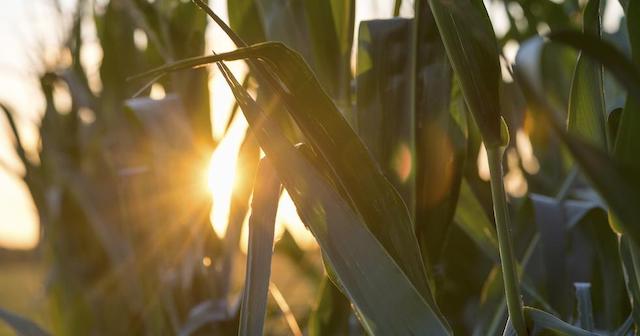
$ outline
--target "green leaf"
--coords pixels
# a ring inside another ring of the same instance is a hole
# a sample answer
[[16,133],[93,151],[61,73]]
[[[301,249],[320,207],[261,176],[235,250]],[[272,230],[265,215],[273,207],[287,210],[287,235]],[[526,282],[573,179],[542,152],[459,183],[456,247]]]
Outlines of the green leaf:
[[319,298],[317,305],[313,310],[310,316],[307,331],[310,336],[335,335],[348,335],[350,330],[350,319],[353,314],[349,302],[342,293],[328,277],[324,277],[320,285]]
[[[554,108],[544,97],[540,79],[541,69],[544,65],[540,63],[540,55],[544,45],[541,39],[533,39],[523,45],[519,50],[516,60],[516,77],[531,106],[535,109],[542,111],[562,141],[567,147],[578,164],[619,220],[625,233],[630,234],[633,240],[640,243],[640,228],[636,225],[631,225],[640,214],[640,210],[637,206],[640,202],[640,178],[630,166],[615,160],[601,150],[565,132],[561,122],[558,118],[562,113]],[[615,73],[622,70],[619,63],[612,63],[608,62],[603,65]],[[576,41],[584,42],[584,35],[575,33]],[[600,43],[602,48],[609,48],[605,43],[598,40],[593,40],[594,44]],[[602,55],[614,55],[611,48]],[[633,80],[627,83],[633,84],[636,77],[627,77]],[[619,76],[627,76],[621,72]],[[605,61],[613,58],[604,58]],[[634,86],[628,86],[630,90]],[[630,95],[635,93],[631,90]]]
[[261,160],[256,174],[249,224],[249,234],[247,264],[244,289],[241,306],[239,335],[262,335],[268,296],[275,223],[276,215],[280,193],[280,181],[276,172],[267,158]]
[[259,12],[255,0],[236,0],[234,1],[227,1],[227,7],[230,27],[244,40],[251,44],[262,42],[266,41],[265,33],[263,27],[263,19]]
[[637,299],[640,298],[640,274],[637,273],[639,260],[637,259],[640,252],[636,244],[627,237],[623,235],[619,240],[619,253],[623,266],[625,274],[625,280],[629,297],[629,301],[632,307],[632,313],[633,319],[636,325],[640,324],[640,301]]
[[473,192],[465,178],[461,185],[460,194],[455,213],[454,220],[458,226],[468,235],[485,254],[488,257],[493,261],[497,262],[499,259],[497,238],[495,228]]
[[14,330],[18,336],[47,336],[50,334],[45,331],[39,326],[35,323],[25,318],[9,312],[5,310],[0,308],[0,320],[2,320]]
[[597,336],[598,334],[590,331],[584,330],[567,323],[548,313],[531,307],[525,307],[525,316],[530,326],[529,329],[533,331],[530,335],[534,336],[539,335],[555,335],[578,336]]
[[[553,42],[557,42],[574,48],[581,51],[583,56],[587,56],[605,67],[627,90],[630,97],[640,97],[640,70],[623,53],[610,43],[603,40],[593,34],[567,30],[563,30],[550,33],[547,37]],[[531,38],[527,43],[530,47],[528,54],[533,48],[533,41],[540,40],[534,43],[542,43],[542,38]]]
[[[330,96],[335,99],[345,113],[349,110],[351,102],[350,93],[351,69],[350,65],[355,15],[355,0],[347,0],[316,1],[308,0],[301,1],[293,0],[266,0],[264,1],[253,1],[257,15],[252,15],[247,18],[263,24],[264,39],[260,40],[251,39],[247,40],[250,44],[267,40],[272,41],[281,41],[289,47],[301,54]],[[248,7],[247,0],[240,0],[245,5],[237,4],[230,5],[230,9],[237,11],[236,6]],[[245,28],[240,22],[235,22],[236,27]],[[238,34],[242,36],[242,30]]]
[[359,135],[382,170],[385,176],[399,192],[410,211],[413,212],[415,207],[416,178],[415,129],[415,114],[412,108],[410,91],[411,83],[408,79],[413,71],[410,66],[409,55],[400,51],[409,49],[411,38],[411,19],[391,19],[366,21],[360,23],[358,41],[358,54],[356,66],[356,88],[357,92],[355,124]]
[[543,282],[550,303],[562,316],[566,316],[572,307],[570,293],[571,283],[568,278],[566,261],[567,239],[567,229],[565,225],[566,220],[564,212],[564,204],[553,198],[532,194],[530,197],[533,207],[536,227],[540,235],[541,252],[544,265],[545,277]]
[[336,100],[341,108],[345,109],[349,107],[351,103],[350,95],[351,91],[351,51],[354,31],[355,9],[355,0],[333,0],[327,1],[303,0],[308,25],[310,41],[306,43],[312,47],[315,62],[313,69],[319,81],[331,97]]
[[[624,277],[618,249],[618,235],[611,230],[606,210],[599,202],[587,201],[566,200],[564,203],[565,221],[569,241],[565,244],[569,245],[568,257],[579,256],[581,263],[568,263],[565,270],[572,281],[588,281],[592,287],[593,310],[601,329],[611,330],[619,325],[628,313],[627,293],[624,287]],[[592,265],[587,272],[581,271],[581,265]]]
[[428,5],[424,3],[419,6],[416,63],[415,130],[416,212],[416,232],[426,259],[434,266],[440,262],[455,211],[462,178],[467,150],[467,110],[461,93],[459,80],[454,76],[434,18]]
[[269,66],[270,72],[278,75],[278,79],[272,78],[270,82],[283,100],[285,106],[304,135],[314,152],[318,154],[328,166],[333,182],[348,193],[349,200],[368,227],[428,302],[435,307],[416,237],[413,231],[413,223],[406,206],[396,191],[382,173],[368,151],[325,92],[316,80],[301,56],[279,43],[264,43],[218,55],[192,58],[164,66],[141,75],[146,76],[207,64],[212,62],[250,58],[264,60]]
[[[597,336],[600,334],[585,330],[567,323],[548,313],[541,310],[530,307],[525,307],[524,310],[528,326],[530,336],[554,335],[557,336]],[[509,320],[503,334],[505,336],[516,336],[516,333]]]
[[[603,74],[602,65],[580,54],[578,59],[573,77],[569,103],[568,124],[568,129],[570,133],[577,134],[604,150],[608,149],[605,125],[605,109],[603,83]],[[590,0],[586,6],[584,16],[584,31],[589,32],[597,36],[601,36],[600,25],[599,6],[600,0]]]
[[627,336],[632,330],[634,325],[633,321],[633,317],[631,314],[620,327],[615,330],[612,334],[614,336]]
[[[619,160],[628,164],[633,167],[636,171],[640,171],[640,158],[637,153],[640,153],[640,96],[636,96],[629,91],[625,106],[620,117],[616,134],[616,138],[614,148],[614,156]],[[627,24],[631,49],[632,60],[636,67],[640,67],[640,5],[638,1],[630,1],[627,10]],[[636,79],[640,82],[640,73],[636,73]]]
[[[293,200],[303,221],[307,225],[314,235],[346,294],[356,307],[368,331],[374,334],[401,334],[423,333],[437,335],[449,335],[448,328],[435,309],[435,306],[428,303],[365,225],[361,216],[351,208],[350,202],[344,199],[334,188],[331,181],[303,155],[295,149],[282,134],[279,126],[269,116],[265,117],[261,109],[229,73],[224,73],[254,133],[266,154],[274,165]],[[386,286],[389,290],[379,291]],[[387,284],[395,284],[391,288]]]
[[500,129],[500,101],[499,96],[500,68],[497,43],[490,20],[482,1],[474,0],[449,1],[445,0],[429,0],[430,6],[451,63],[459,82],[468,107],[478,125],[485,143],[489,147],[499,146],[501,142]]

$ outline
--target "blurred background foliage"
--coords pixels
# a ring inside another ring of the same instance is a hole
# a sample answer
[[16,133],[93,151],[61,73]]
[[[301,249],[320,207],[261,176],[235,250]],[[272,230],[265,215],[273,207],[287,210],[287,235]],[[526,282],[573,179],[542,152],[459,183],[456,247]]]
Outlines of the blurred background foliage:
[[[23,145],[12,106],[2,105],[24,172],[22,176],[32,196],[40,223],[40,243],[32,252],[1,252],[0,306],[26,313],[55,335],[120,334],[232,334],[237,332],[243,284],[245,252],[239,247],[262,151],[252,133],[240,134],[236,176],[224,235],[212,230],[209,214],[214,201],[202,182],[212,154],[230,133],[233,120],[241,117],[235,104],[227,119],[217,120],[210,92],[213,68],[177,71],[161,77],[151,87],[126,78],[176,60],[212,53],[205,49],[206,14],[191,2],[171,0],[116,0],[91,2],[79,0],[70,19],[64,20],[65,38],[58,58],[37,74],[46,105],[38,123],[39,139],[36,150]],[[408,208],[435,299],[455,334],[494,335],[501,333],[506,317],[485,152],[478,129],[470,118],[429,6],[423,4],[414,21],[411,1],[397,1],[389,18],[355,22],[356,1],[234,0],[227,3],[229,25],[248,44],[279,40],[302,55],[322,86],[371,153]],[[513,222],[514,245],[522,276],[525,302],[571,322],[578,320],[574,283],[590,283],[596,328],[611,331],[623,323],[630,311],[616,235],[609,227],[606,206],[577,170],[546,119],[527,105],[508,70],[519,44],[532,36],[565,28],[582,29],[584,0],[491,0],[485,3],[495,23],[494,11],[502,13],[503,25],[495,28],[502,57],[501,103],[512,141],[506,150],[505,179]],[[265,334],[358,335],[364,332],[349,302],[325,272],[318,247],[302,246],[292,230],[286,228],[275,244]],[[543,56],[552,59],[548,73],[548,97],[568,111],[577,52],[550,47]],[[102,56],[98,74],[89,74],[81,61],[86,26],[94,26]],[[622,108],[626,94],[608,75],[604,77],[606,113]],[[30,310],[12,302],[28,300],[19,293],[34,285],[32,279],[42,279],[45,290],[37,309]],[[240,67],[241,83],[269,110],[271,95]],[[294,144],[306,138],[287,114],[278,114],[278,123]],[[624,18],[618,28],[604,32],[604,38],[629,53]],[[211,126],[223,125],[224,133],[218,137]],[[613,0],[601,2],[601,12]],[[60,91],[69,96],[61,104]],[[235,152],[224,159],[236,160]]]

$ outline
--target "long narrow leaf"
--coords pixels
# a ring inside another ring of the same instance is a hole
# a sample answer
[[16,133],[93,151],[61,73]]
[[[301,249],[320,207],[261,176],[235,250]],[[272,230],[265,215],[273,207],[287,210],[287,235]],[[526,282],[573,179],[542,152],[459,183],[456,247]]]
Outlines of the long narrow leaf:
[[[291,145],[283,136],[278,126],[269,117],[264,118],[260,108],[232,77],[227,73],[227,78],[259,142],[272,162],[298,209],[300,216],[313,233],[336,274],[345,293],[358,309],[368,330],[373,333],[388,334],[402,334],[423,333],[435,335],[449,335],[448,328],[436,312],[437,308],[427,303],[402,271],[367,228],[360,217],[314,166]],[[389,291],[379,291],[386,286]],[[384,284],[395,284],[391,288]]]
[[[603,149],[607,150],[607,140],[605,128],[605,121],[603,79],[602,65],[580,54],[576,66],[572,82],[569,105],[568,122],[568,130],[574,134],[578,134]],[[599,0],[591,0],[586,7],[584,15],[584,30],[592,33],[600,37]]]
[[[618,159],[634,167],[635,170],[640,170],[640,156],[637,155],[640,153],[640,96],[632,96],[630,91],[630,97],[628,97],[617,128],[614,150],[614,156]],[[636,67],[640,67],[640,3],[637,1],[631,1],[628,6],[627,11],[627,25],[631,47],[632,61]],[[640,73],[637,73],[636,79],[640,81]]]
[[[567,134],[557,117],[562,114],[555,109],[544,97],[540,78],[541,70],[540,55],[545,43],[540,39],[533,39],[522,46],[516,58],[516,77],[527,98],[532,106],[544,113],[554,129],[596,189],[603,197],[615,215],[620,219],[623,231],[629,234],[635,242],[640,242],[640,227],[631,224],[640,216],[640,210],[637,205],[640,204],[640,180],[637,174],[628,166],[614,160],[604,152],[574,136]],[[611,70],[618,69],[619,64],[613,64],[608,61],[604,65]],[[640,78],[632,77],[631,85]],[[585,35],[576,35],[581,38]],[[633,85],[627,88],[632,89]],[[634,94],[634,90],[629,93]],[[632,71],[633,68],[627,70]]]
[[500,110],[499,91],[500,69],[497,44],[494,32],[486,10],[482,2],[477,0],[462,0],[458,1],[438,0],[429,0],[430,6],[452,66],[459,79],[461,88],[469,109],[478,125],[486,145],[492,147],[502,144],[500,132]]
[[601,64],[627,89],[631,97],[640,97],[640,70],[620,51],[610,43],[603,40],[593,34],[574,31],[563,30],[550,33],[547,37],[552,41],[561,43],[572,47],[581,51],[583,55],[587,56]]
[[280,182],[277,174],[267,159],[262,159],[258,167],[252,203],[252,210],[249,222],[249,235],[247,265],[244,291],[242,300],[240,318],[239,335],[261,335],[263,330],[269,287],[272,254],[276,214],[280,192]]
[[383,175],[366,148],[313,76],[308,67],[298,54],[279,43],[264,43],[218,55],[187,59],[148,72],[140,76],[150,76],[161,73],[207,64],[212,62],[250,58],[255,59],[263,59],[270,67],[270,71],[278,74],[278,79],[287,87],[279,87],[279,93],[287,102],[287,109],[303,132],[313,150],[322,157],[331,169],[330,174],[336,177],[334,182],[349,192],[350,199],[369,228],[405,273],[423,296],[431,305],[435,306],[413,228],[413,224],[406,207],[399,195]]
[[0,320],[2,320],[6,323],[15,331],[18,336],[47,336],[50,334],[45,331],[39,326],[35,323],[25,318],[9,312],[0,308]]
[[567,323],[548,313],[531,307],[525,307],[525,315],[527,319],[532,326],[533,331],[532,335],[556,335],[579,336],[597,336],[598,334],[588,331],[579,328]]

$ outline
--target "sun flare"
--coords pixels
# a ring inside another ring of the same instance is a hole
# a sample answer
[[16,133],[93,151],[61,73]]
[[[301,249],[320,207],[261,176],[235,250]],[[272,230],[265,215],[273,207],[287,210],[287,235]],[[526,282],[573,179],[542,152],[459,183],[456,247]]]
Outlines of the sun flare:
[[[213,206],[210,217],[214,230],[220,237],[224,236],[227,227],[232,193],[235,185],[239,183],[245,183],[254,178],[237,173],[243,169],[237,166],[237,155],[247,127],[245,120],[235,120],[229,131],[212,155],[207,172],[206,185],[213,198]],[[281,197],[279,202],[276,220],[275,239],[279,239],[286,227],[300,246],[304,248],[313,248],[317,246],[313,237],[298,217],[296,206],[285,191]],[[246,251],[247,240],[246,219],[245,221],[241,241],[242,249]]]
[[213,198],[213,206],[211,215],[211,219],[214,230],[219,236],[223,236],[226,230],[228,219],[231,196],[234,184],[239,182],[242,177],[236,174],[237,158],[238,151],[242,140],[245,127],[236,122],[232,126],[211,157],[207,174],[207,187]]

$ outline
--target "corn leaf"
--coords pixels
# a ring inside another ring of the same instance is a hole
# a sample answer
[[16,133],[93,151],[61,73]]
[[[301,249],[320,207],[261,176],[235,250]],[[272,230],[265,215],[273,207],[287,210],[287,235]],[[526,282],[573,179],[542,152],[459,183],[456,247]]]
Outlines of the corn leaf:
[[354,31],[355,5],[355,0],[336,0],[326,1],[304,0],[304,5],[315,62],[313,69],[319,81],[331,97],[337,101],[341,108],[347,108],[351,103],[350,97],[351,87],[351,49]]
[[[632,307],[632,316],[637,326],[640,321],[640,303],[637,299],[640,298],[640,278],[636,272],[637,267],[636,266],[637,260],[634,261],[634,257],[633,253],[637,254],[639,252],[636,244],[627,237],[623,235],[620,239],[619,248],[619,253],[625,272],[625,280],[629,297],[629,301]],[[636,249],[636,251],[632,251],[632,249]]]
[[266,310],[271,269],[271,260],[273,249],[274,229],[280,191],[280,182],[275,171],[267,159],[262,159],[258,168],[256,178],[253,195],[251,216],[249,220],[249,236],[247,262],[244,291],[242,300],[240,318],[239,335],[262,335]]
[[[578,134],[592,143],[604,150],[608,149],[604,118],[605,112],[603,82],[603,74],[602,65],[580,54],[578,59],[573,77],[569,103],[568,124],[568,129],[570,133]],[[600,0],[590,0],[586,6],[584,16],[584,31],[587,31],[597,36],[601,35],[599,8]]]
[[458,78],[454,78],[452,70],[434,18],[430,8],[427,4],[418,6],[419,16],[417,41],[416,90],[415,132],[416,208],[416,232],[426,259],[435,267],[441,262],[447,236],[450,232],[458,198],[468,145],[467,136],[468,132],[467,111]]
[[288,111],[305,136],[310,146],[326,163],[335,183],[348,192],[349,200],[372,232],[431,306],[435,306],[413,228],[413,224],[406,206],[396,191],[382,173],[363,144],[316,80],[301,56],[279,43],[264,43],[218,55],[191,58],[161,67],[138,76],[150,76],[224,60],[233,60],[249,58],[262,59],[268,64],[271,72],[278,74],[278,80],[287,87],[277,87]]
[[317,304],[310,316],[307,331],[310,336],[335,335],[350,335],[350,320],[353,315],[349,302],[344,296],[340,290],[327,276],[321,281],[319,299]]
[[562,316],[566,316],[571,308],[570,303],[570,289],[571,284],[568,279],[566,268],[567,233],[564,203],[552,198],[535,194],[531,194],[530,198],[533,206],[535,221],[540,237],[541,252],[544,265],[545,276],[543,281],[550,303]]
[[[569,46],[581,51],[583,55],[589,57],[605,67],[611,74],[616,79],[622,84],[629,94],[629,97],[640,97],[640,69],[630,61],[623,53],[610,43],[603,40],[593,34],[567,30],[561,30],[553,32],[548,35],[549,40]],[[537,38],[533,38],[526,42],[530,47],[527,51],[528,55],[532,53],[534,48],[534,44],[543,42]]]
[[476,122],[487,146],[497,146],[503,143],[500,134],[500,108],[499,93],[500,69],[497,44],[494,32],[486,10],[481,0],[470,0],[452,1],[442,0],[429,0],[430,6],[452,66],[459,80],[461,89],[468,107]]
[[[346,114],[350,105],[350,87],[351,73],[350,64],[354,25],[355,1],[351,0],[314,1],[276,0],[259,1],[251,0],[241,0],[230,5],[231,28],[240,28],[239,35],[250,44],[267,41],[281,41],[289,47],[301,54],[330,96],[335,99],[341,108]],[[247,35],[245,31],[248,27],[257,32],[260,28],[264,33],[262,39],[257,39],[258,33]],[[239,22],[240,15],[253,20],[254,23]],[[257,37],[245,39],[245,35],[249,37]]]
[[[640,227],[631,224],[640,214],[640,210],[637,206],[640,202],[640,179],[631,167],[623,163],[614,160],[604,152],[576,137],[566,133],[558,118],[561,113],[553,108],[543,95],[540,78],[541,69],[540,56],[544,43],[539,39],[533,39],[522,46],[516,59],[516,76],[529,102],[534,108],[544,112],[547,118],[562,141],[567,147],[595,188],[605,200],[612,211],[622,223],[624,232],[629,233],[634,241],[640,241]],[[633,89],[636,82],[640,82],[640,77],[634,77],[634,67],[629,68],[626,75],[619,63],[610,62],[618,58],[614,50],[597,38],[592,44],[599,44],[604,48],[596,53],[601,56],[611,56],[614,58],[599,58],[605,67],[621,78],[626,78],[625,85],[629,84],[628,89]],[[578,46],[582,46],[586,43],[588,36],[576,33],[562,36],[563,38],[574,37],[570,43],[579,41]],[[630,90],[630,96],[636,91]]]
[[485,254],[489,258],[493,261],[498,262],[499,260],[497,238],[494,226],[471,189],[465,178],[461,185],[460,194],[455,213],[454,220],[458,226],[468,235]]
[[627,336],[632,330],[634,326],[634,324],[632,316],[630,315],[621,326],[616,329],[612,334],[614,336]]
[[[637,171],[640,171],[640,158],[637,153],[640,153],[640,96],[635,96],[630,92],[621,115],[616,134],[614,149],[614,155],[617,159],[630,165]],[[640,3],[637,1],[631,1],[628,6],[627,11],[627,25],[631,47],[631,53],[632,61],[636,68],[640,67]],[[637,78],[640,82],[640,76],[636,72]]]
[[578,336],[596,336],[599,334],[585,330],[579,328],[567,323],[548,313],[541,310],[529,307],[525,307],[525,317],[530,325],[529,329],[533,331],[530,335],[534,336],[537,335],[555,335]]
[[411,20],[406,19],[362,21],[359,27],[356,87],[356,114],[355,121],[358,134],[380,166],[385,176],[399,192],[410,211],[414,212],[415,204],[416,175],[415,132],[415,113],[412,109],[410,90],[412,84],[407,79],[413,70],[410,66],[409,54],[398,52],[402,50],[408,50],[411,42]]
[[263,26],[263,19],[254,0],[236,0],[227,2],[227,7],[229,18],[229,25],[241,38],[251,44],[262,42],[266,41],[265,32]]
[[[449,334],[446,324],[436,312],[434,306],[429,304],[416,289],[403,272],[367,228],[361,218],[332,186],[331,182],[283,137],[279,127],[271,118],[265,117],[260,108],[232,77],[227,73],[227,77],[254,133],[265,152],[273,164],[292,198],[304,223],[310,228],[348,297],[358,309],[366,329],[373,334],[400,334],[423,333],[438,335],[445,335]],[[396,284],[388,291],[380,292],[379,289],[390,283]]]
[[25,318],[9,312],[3,309],[0,309],[0,319],[10,326],[15,332],[19,336],[46,336],[50,334],[45,331],[39,326],[35,323]]

